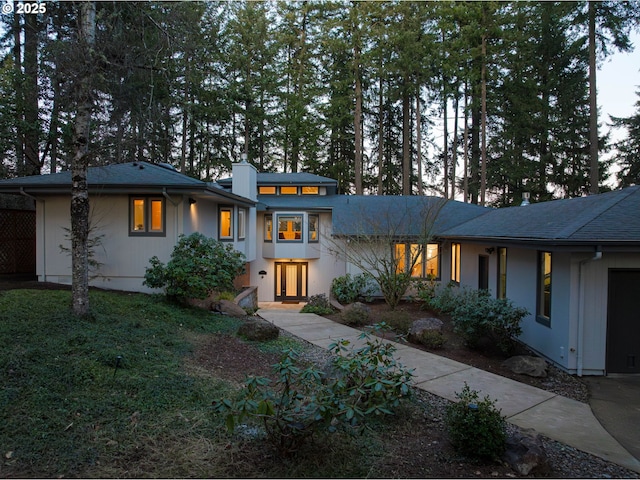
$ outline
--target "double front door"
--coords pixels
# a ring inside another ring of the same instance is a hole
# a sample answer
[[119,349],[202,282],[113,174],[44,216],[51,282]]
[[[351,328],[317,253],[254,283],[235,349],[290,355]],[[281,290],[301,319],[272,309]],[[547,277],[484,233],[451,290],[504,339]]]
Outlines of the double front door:
[[275,301],[303,301],[307,299],[307,287],[308,265],[306,262],[275,262]]

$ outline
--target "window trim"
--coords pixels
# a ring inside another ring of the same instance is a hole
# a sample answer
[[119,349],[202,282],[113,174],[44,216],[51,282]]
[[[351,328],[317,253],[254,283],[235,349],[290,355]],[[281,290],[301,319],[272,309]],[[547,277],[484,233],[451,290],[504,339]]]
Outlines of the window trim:
[[[303,224],[304,216],[301,214],[297,214],[285,213],[283,214],[277,214],[276,219],[275,226],[277,226],[276,232],[278,233],[277,238],[277,243],[302,243],[304,240],[304,231]],[[294,219],[299,218],[300,224],[300,238],[288,239],[284,238],[280,238],[280,221],[284,218],[292,218]]]
[[[129,236],[140,237],[162,237],[166,236],[166,202],[164,197],[153,195],[131,195],[129,198],[129,207],[128,232]],[[144,207],[143,230],[134,230],[133,226],[134,216],[134,204],[136,200],[142,200],[144,203]],[[160,200],[162,209],[161,216],[162,228],[159,230],[151,231],[152,203]]]
[[[319,241],[319,223],[320,221],[319,214],[309,214],[308,217],[308,243],[318,243]],[[315,232],[315,239],[312,238],[311,219],[315,217],[315,223],[316,227]]]
[[496,299],[507,299],[507,270],[508,254],[507,247],[497,247],[497,278]]
[[398,246],[403,246],[404,257],[401,264],[398,264],[398,270],[407,273],[409,272],[410,253],[413,246],[419,246],[421,251],[420,255],[422,259],[420,275],[411,276],[412,279],[429,279],[427,271],[429,260],[426,255],[427,255],[429,245],[436,245],[438,252],[435,258],[437,270],[436,274],[432,280],[439,281],[440,279],[441,265],[441,254],[442,248],[440,243],[432,242],[425,244],[421,244],[409,242],[397,242],[395,245],[394,254],[397,254],[398,250]]
[[[265,214],[264,217],[263,241],[266,243],[273,243],[273,214]],[[269,231],[268,226],[270,225],[271,229],[270,227],[271,239],[270,237],[269,239],[267,234]]]
[[[536,322],[541,324],[547,327],[551,327],[552,300],[553,282],[553,256],[551,251],[537,251],[537,280],[536,303]],[[549,255],[549,267],[548,276],[549,280],[548,297],[545,296],[546,292],[545,284],[545,280],[547,276],[545,255]],[[545,309],[548,309],[548,315],[545,315]]]
[[[234,210],[233,206],[220,206],[218,210],[218,239],[221,241],[234,241],[235,237],[234,236],[234,226],[233,222],[234,216]],[[230,232],[230,236],[222,236],[222,212],[229,212]]]
[[459,285],[461,281],[461,244],[457,242],[452,242],[451,245],[451,272],[450,270],[451,281]]
[[247,211],[245,208],[238,208],[237,215],[237,221],[238,229],[237,234],[238,240],[246,240],[246,233]]

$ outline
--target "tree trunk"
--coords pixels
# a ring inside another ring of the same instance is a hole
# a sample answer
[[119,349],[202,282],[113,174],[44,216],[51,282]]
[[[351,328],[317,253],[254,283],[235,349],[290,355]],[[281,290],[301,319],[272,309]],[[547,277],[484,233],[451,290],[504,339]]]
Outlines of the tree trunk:
[[448,127],[447,102],[446,87],[447,86],[443,85],[443,116],[444,120],[443,127],[443,174],[444,198],[448,198],[448,184],[449,180],[448,171],[449,167],[448,162]]
[[384,104],[383,85],[384,85],[382,76],[380,74],[379,83],[378,128],[378,195],[383,195],[383,183],[384,161]]
[[421,133],[421,114],[420,99],[420,89],[419,87],[416,96],[416,150],[417,158],[418,180],[418,193],[420,196],[424,196],[423,181],[422,156],[421,142],[422,140]]
[[25,15],[24,70],[23,96],[24,100],[24,152],[25,158],[23,175],[40,175],[39,135],[40,131],[38,114],[39,110],[38,63],[38,28],[37,14]]
[[469,139],[468,116],[468,95],[467,86],[465,86],[464,109],[464,123],[463,142],[464,146],[463,151],[463,199],[464,203],[467,203],[469,199],[468,170],[469,162],[468,156],[469,150]]
[[356,195],[363,195],[362,174],[362,92],[362,87],[360,75],[360,50],[358,41],[355,41],[354,48],[354,66],[355,88],[355,106],[354,125],[355,161],[354,169],[355,191]]
[[91,117],[93,105],[91,78],[92,64],[91,59],[95,42],[95,23],[96,7],[95,2],[83,2],[80,7],[80,16],[78,38],[78,62],[84,63],[77,68],[81,73],[76,78],[74,90],[77,107],[73,138],[74,152],[71,171],[72,180],[71,195],[72,274],[72,309],[75,315],[85,316],[89,313],[88,268],[89,197],[87,184],[88,150]]
[[486,132],[487,114],[486,95],[487,97],[486,85],[487,81],[486,76],[486,36],[482,35],[482,40],[481,89],[481,107],[482,111],[481,118],[481,175],[480,198],[480,205],[484,206],[486,199],[486,181],[487,169]]
[[412,170],[411,159],[411,142],[410,119],[410,98],[408,88],[408,80],[405,78],[402,95],[403,127],[402,135],[403,139],[403,153],[402,170],[403,174],[402,187],[402,195],[411,195],[411,174]]
[[451,167],[451,173],[450,177],[451,183],[451,189],[450,198],[455,200],[456,184],[456,178],[457,156],[458,139],[459,103],[459,90],[457,86],[456,88],[454,103],[454,121],[453,144]]
[[594,0],[588,1],[589,27],[589,86],[590,108],[590,193],[595,194],[599,193],[599,173],[598,150],[598,120],[597,103],[596,80],[596,40],[595,36],[596,18],[596,6]]
[[16,95],[16,111],[15,115],[16,133],[15,143],[16,157],[16,166],[17,172],[21,173],[24,168],[24,114],[23,110],[24,104],[23,95],[22,52],[21,37],[22,29],[20,20],[22,16],[15,13],[17,1],[14,1],[14,13],[12,26],[14,41],[13,51],[14,63],[14,88]]

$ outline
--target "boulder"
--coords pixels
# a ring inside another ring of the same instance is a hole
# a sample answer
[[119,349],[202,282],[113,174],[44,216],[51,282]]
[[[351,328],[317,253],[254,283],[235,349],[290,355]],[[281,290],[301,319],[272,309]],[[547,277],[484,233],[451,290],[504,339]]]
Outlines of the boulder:
[[251,341],[266,341],[278,338],[280,331],[276,326],[260,318],[248,318],[238,329],[237,334]]
[[541,437],[532,429],[518,429],[516,432],[508,435],[506,441],[506,447],[502,459],[506,463],[520,475],[527,476],[531,474],[537,476],[545,476],[549,474],[551,470]]
[[422,336],[423,332],[427,331],[442,332],[443,322],[436,318],[430,317],[428,318],[421,318],[414,321],[411,326],[408,333],[408,340],[417,344]]
[[504,361],[502,365],[517,374],[523,374],[534,377],[547,377],[547,362],[542,358],[531,356],[522,355],[512,357]]
[[366,305],[360,302],[356,302],[346,306],[342,311],[341,314],[342,321],[346,324],[352,326],[362,326],[367,324],[369,318],[370,312],[370,308]]
[[246,312],[243,308],[231,301],[227,300],[221,300],[213,305],[211,309],[215,312],[235,317],[241,318],[247,316]]

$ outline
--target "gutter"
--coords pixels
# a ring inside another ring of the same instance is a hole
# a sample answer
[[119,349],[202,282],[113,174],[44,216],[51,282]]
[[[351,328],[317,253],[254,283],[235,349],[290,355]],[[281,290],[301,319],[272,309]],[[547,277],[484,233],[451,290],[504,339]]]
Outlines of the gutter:
[[578,303],[579,307],[577,333],[578,341],[577,364],[577,375],[581,378],[583,375],[583,357],[584,335],[584,314],[585,310],[584,303],[585,292],[584,294],[583,268],[587,263],[602,260],[602,254],[601,247],[597,246],[593,257],[582,260],[579,263],[579,282]]

